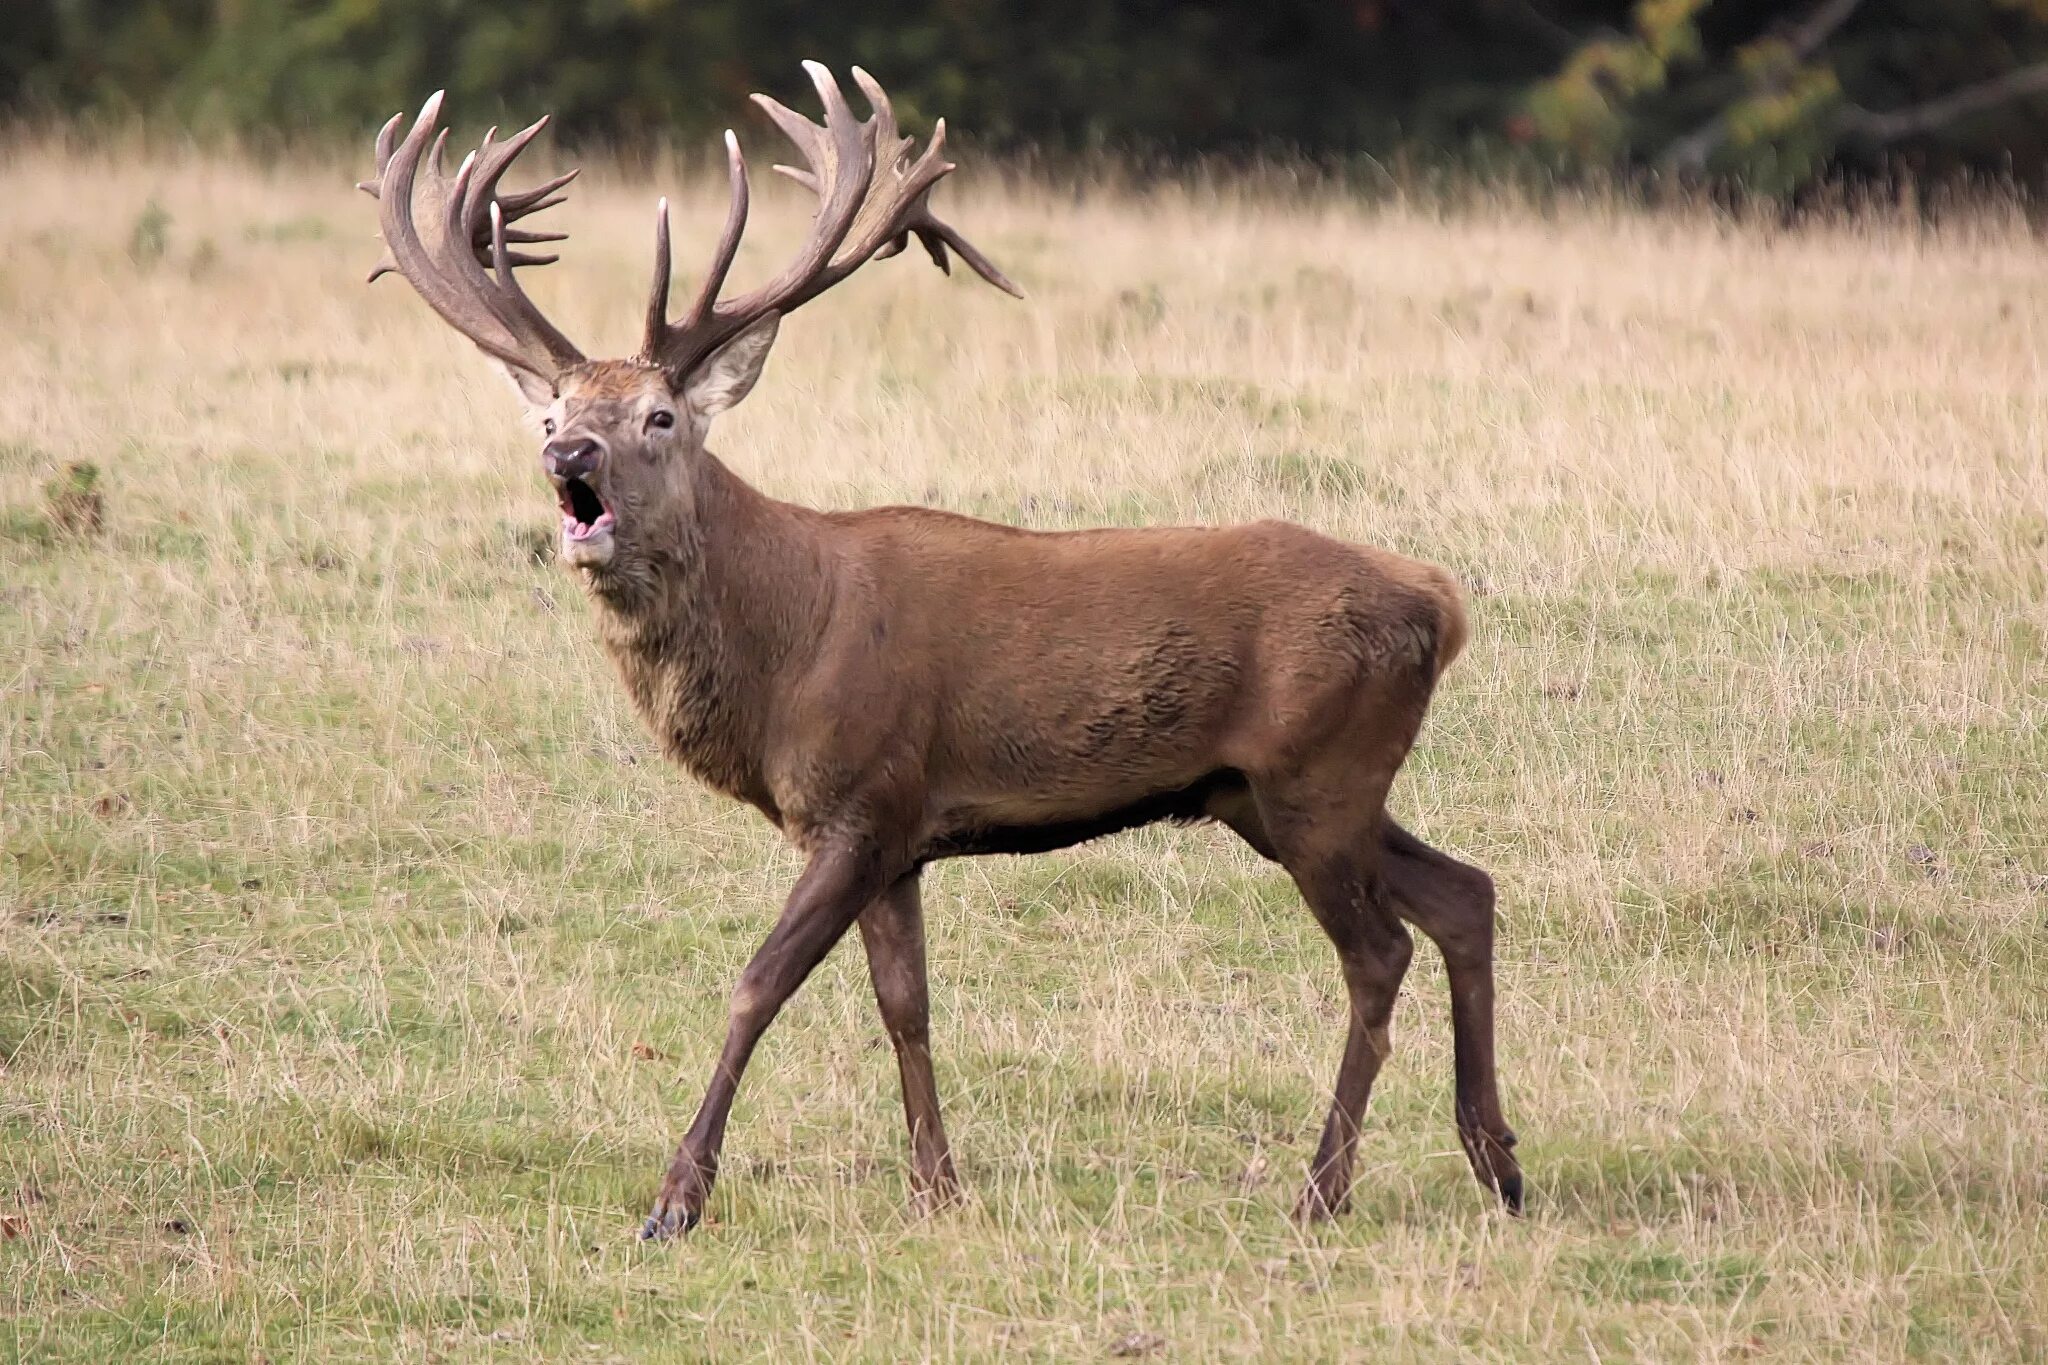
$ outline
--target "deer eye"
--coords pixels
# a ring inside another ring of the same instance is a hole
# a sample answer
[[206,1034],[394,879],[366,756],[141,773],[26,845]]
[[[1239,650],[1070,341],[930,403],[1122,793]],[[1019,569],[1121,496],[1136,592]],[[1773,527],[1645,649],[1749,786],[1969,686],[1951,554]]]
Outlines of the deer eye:
[[675,414],[671,411],[663,409],[654,411],[647,419],[647,424],[650,429],[668,430],[675,426]]

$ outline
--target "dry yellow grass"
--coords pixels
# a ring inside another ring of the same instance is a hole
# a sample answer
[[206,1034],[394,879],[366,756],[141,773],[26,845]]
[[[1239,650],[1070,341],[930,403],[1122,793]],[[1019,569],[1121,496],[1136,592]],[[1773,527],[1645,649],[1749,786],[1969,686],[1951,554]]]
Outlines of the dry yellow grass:
[[[0,448],[0,1348],[28,1358],[1038,1358],[1623,1359],[2039,1358],[2048,1353],[2048,570],[2048,260],[2024,229],[1991,214],[1935,232],[1868,220],[1787,233],[1685,215],[1273,202],[1242,191],[1068,194],[965,172],[944,194],[956,220],[1031,292],[1025,305],[907,260],[880,266],[789,323],[762,386],[711,444],[769,492],[825,506],[912,499],[1041,526],[1282,516],[1449,564],[1472,586],[1475,632],[1395,799],[1405,822],[1501,880],[1503,1082],[1532,1182],[1531,1218],[1505,1220],[1470,1181],[1452,1135],[1441,970],[1419,953],[1364,1142],[1353,1216],[1307,1232],[1286,1222],[1341,1037],[1336,964],[1282,877],[1214,831],[1144,832],[1055,857],[946,865],[929,882],[939,1077],[974,1205],[929,1223],[906,1218],[895,1077],[851,946],[834,956],[772,1032],[741,1096],[712,1222],[681,1247],[644,1249],[631,1236],[715,1051],[727,990],[795,869],[765,826],[661,767],[617,693],[568,576],[527,553],[556,523],[510,393],[398,283],[363,289],[373,215],[327,157],[277,167],[16,145],[0,164],[0,365],[10,430]],[[558,214],[574,238],[532,288],[590,350],[632,343],[657,186],[598,168]],[[75,460],[102,468],[107,530],[85,543],[51,532],[40,485]],[[757,276],[799,229],[796,194],[767,191],[740,277]],[[711,183],[680,194],[678,237],[702,247],[722,210]]]

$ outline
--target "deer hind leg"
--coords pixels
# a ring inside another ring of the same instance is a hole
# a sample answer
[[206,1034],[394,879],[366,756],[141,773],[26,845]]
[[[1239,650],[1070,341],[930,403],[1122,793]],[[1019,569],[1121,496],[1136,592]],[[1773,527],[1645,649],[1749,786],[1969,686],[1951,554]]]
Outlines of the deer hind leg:
[[1236,829],[1254,829],[1277,856],[1336,949],[1349,997],[1347,1034],[1329,1111],[1295,1216],[1305,1221],[1334,1216],[1348,1205],[1357,1140],[1374,1080],[1391,1051],[1390,1017],[1412,954],[1412,938],[1384,895],[1379,876],[1378,793],[1369,801],[1348,800],[1302,804],[1276,799],[1255,786],[1256,819],[1227,820]]
[[1428,936],[1443,953],[1451,998],[1455,1062],[1456,1121],[1460,1139],[1479,1183],[1496,1192],[1510,1211],[1519,1215],[1523,1204],[1523,1177],[1512,1151],[1517,1139],[1502,1117],[1496,1073],[1493,959],[1495,900],[1493,881],[1485,872],[1428,846],[1389,819],[1383,825],[1381,879],[1401,916]]
[[913,1205],[926,1212],[956,1200],[960,1187],[941,1118],[929,1042],[928,982],[918,874],[912,873],[899,879],[863,911],[858,921],[878,1007],[898,1060],[903,1105],[911,1143]]

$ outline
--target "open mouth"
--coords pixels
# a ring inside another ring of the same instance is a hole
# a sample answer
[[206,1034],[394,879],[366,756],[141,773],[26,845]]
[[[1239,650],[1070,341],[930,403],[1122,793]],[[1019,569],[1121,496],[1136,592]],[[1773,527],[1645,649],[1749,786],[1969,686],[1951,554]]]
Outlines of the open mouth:
[[584,540],[603,532],[609,532],[614,524],[613,514],[596,491],[580,477],[571,477],[560,486],[560,497],[564,534],[571,540]]

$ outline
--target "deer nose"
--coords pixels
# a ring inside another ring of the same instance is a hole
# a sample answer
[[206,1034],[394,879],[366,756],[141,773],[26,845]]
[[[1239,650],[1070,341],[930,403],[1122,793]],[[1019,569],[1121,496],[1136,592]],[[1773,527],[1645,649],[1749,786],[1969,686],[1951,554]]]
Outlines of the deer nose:
[[557,437],[545,443],[542,452],[542,464],[548,476],[557,482],[588,476],[597,468],[601,460],[603,448],[600,442],[589,436]]

